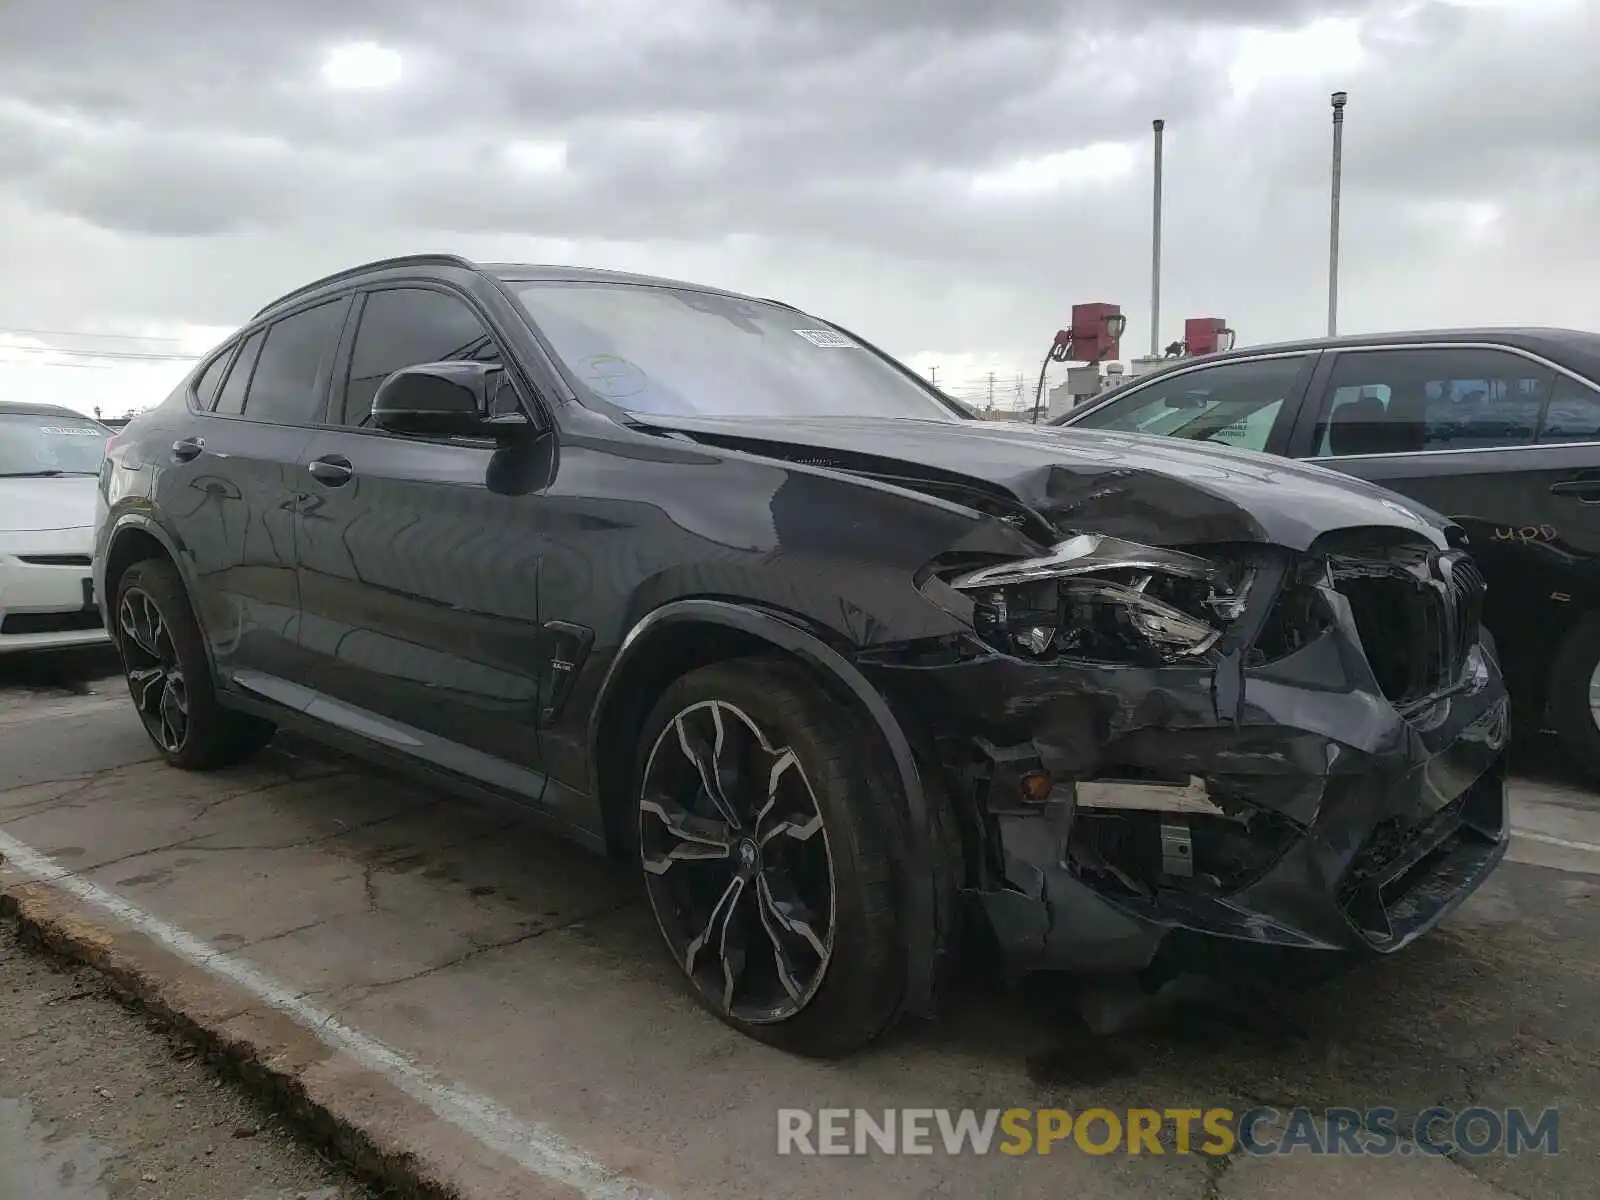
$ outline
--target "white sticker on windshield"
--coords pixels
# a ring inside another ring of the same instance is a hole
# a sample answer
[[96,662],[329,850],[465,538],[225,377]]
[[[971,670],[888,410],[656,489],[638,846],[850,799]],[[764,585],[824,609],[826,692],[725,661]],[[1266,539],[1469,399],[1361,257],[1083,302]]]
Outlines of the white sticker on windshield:
[[40,426],[39,431],[43,434],[49,436],[80,437],[97,437],[102,436],[102,431],[95,427],[69,426]]
[[829,348],[855,348],[857,344],[844,335],[834,330],[828,329],[796,329],[796,333],[818,347]]

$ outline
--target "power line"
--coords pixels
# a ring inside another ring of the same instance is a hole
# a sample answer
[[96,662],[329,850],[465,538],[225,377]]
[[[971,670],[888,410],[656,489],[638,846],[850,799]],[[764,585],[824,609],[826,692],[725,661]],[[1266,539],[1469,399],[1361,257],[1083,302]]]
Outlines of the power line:
[[0,365],[17,365],[35,367],[70,369],[105,370],[112,370],[111,366],[104,364],[69,362],[42,362],[19,359],[10,359],[0,358]]
[[113,340],[126,340],[180,344],[184,344],[185,339],[150,335],[117,334],[80,331],[24,328],[14,327],[0,327],[0,335],[21,335],[25,336],[93,338]]
[[[30,346],[0,343],[0,350],[38,355],[52,355],[70,358],[115,361],[144,362],[194,362],[200,358],[200,354],[189,354],[112,350],[100,350],[77,347]],[[34,365],[51,365],[43,361]]]

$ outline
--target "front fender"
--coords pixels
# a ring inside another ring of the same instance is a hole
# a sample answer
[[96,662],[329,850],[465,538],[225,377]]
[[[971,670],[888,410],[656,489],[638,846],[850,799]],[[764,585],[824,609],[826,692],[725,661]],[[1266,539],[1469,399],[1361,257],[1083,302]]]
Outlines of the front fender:
[[629,630],[607,670],[589,718],[588,755],[592,779],[599,764],[602,721],[619,682],[628,678],[627,663],[650,653],[653,639],[669,636],[686,624],[719,625],[760,639],[798,658],[848,691],[875,725],[890,754],[900,786],[897,806],[904,837],[904,871],[901,884],[902,913],[907,934],[907,1010],[919,1016],[931,1011],[939,954],[951,931],[941,929],[930,802],[911,742],[886,700],[853,663],[814,634],[770,611],[714,599],[684,599],[665,604],[649,612]]

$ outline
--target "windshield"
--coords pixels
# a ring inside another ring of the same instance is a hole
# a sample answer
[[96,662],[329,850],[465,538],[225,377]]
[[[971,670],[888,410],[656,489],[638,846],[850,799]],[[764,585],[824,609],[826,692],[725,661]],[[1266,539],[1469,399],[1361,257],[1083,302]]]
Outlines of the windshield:
[[597,396],[639,414],[754,417],[861,416],[954,421],[964,419],[921,384],[878,355],[816,319],[778,305],[679,288],[598,282],[515,282],[510,285],[568,370]]
[[111,430],[86,418],[67,415],[0,413],[0,477],[48,475],[98,475]]

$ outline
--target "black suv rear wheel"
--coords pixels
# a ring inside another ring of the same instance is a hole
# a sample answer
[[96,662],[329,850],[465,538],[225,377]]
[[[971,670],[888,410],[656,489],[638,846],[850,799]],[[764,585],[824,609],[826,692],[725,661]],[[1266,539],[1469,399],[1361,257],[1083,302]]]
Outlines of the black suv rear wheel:
[[870,745],[801,669],[779,661],[737,660],[697,669],[671,685],[645,723],[640,741],[634,792],[639,854],[649,899],[664,941],[699,1002],[726,1023],[755,1038],[797,1053],[825,1057],[847,1054],[883,1033],[898,1015],[904,993],[904,952],[894,883],[893,794],[873,766]]
[[118,579],[112,610],[115,637],[132,699],[148,735],[168,764],[186,769],[207,770],[235,764],[267,743],[275,731],[270,723],[220,707],[212,683],[201,635],[176,568],[163,560],[151,559],[135,563]]

